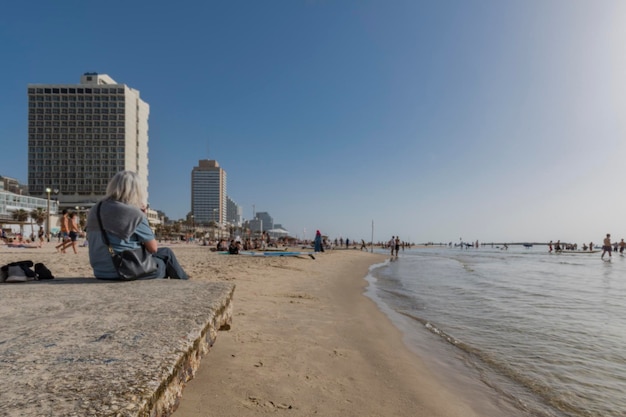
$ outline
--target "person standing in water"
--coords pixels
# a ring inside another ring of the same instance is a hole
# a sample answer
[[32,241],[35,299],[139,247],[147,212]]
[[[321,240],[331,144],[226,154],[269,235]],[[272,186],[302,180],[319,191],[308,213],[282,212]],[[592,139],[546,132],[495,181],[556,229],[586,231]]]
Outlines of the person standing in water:
[[604,238],[603,245],[603,251],[601,255],[601,259],[603,259],[604,255],[608,252],[609,258],[610,260],[612,253],[612,247],[610,238],[610,234],[607,233],[606,237]]

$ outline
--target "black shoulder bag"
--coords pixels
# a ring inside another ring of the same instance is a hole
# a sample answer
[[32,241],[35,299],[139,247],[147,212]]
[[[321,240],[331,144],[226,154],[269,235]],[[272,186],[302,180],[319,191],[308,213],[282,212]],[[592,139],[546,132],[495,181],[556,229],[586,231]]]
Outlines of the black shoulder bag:
[[100,208],[101,202],[97,207],[97,217],[103,239],[111,255],[114,266],[121,280],[134,280],[139,279],[155,272],[159,268],[153,256],[148,252],[143,244],[138,248],[131,250],[125,250],[118,255],[112,248],[106,232],[103,227],[100,215]]

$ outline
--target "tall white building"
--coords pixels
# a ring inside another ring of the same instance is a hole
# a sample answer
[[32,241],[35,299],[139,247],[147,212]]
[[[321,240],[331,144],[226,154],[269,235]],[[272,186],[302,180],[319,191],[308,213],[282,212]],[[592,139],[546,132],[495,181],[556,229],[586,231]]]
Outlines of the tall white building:
[[227,219],[227,192],[226,171],[220,167],[217,161],[213,160],[200,160],[198,166],[193,168],[191,175],[191,211],[194,216],[195,223],[208,223],[212,221],[222,224],[226,223]]
[[227,196],[227,222],[232,225],[238,227],[242,225],[242,217],[243,211],[242,207],[237,204],[231,198]]
[[148,197],[148,129],[149,105],[140,98],[140,92],[123,84],[119,84],[107,75],[95,73],[84,73],[79,84],[28,84],[28,192],[33,196],[46,197],[46,188],[59,190],[58,198],[60,207],[91,206],[104,195],[108,182],[115,173],[122,170],[136,171],[144,183],[146,195]]

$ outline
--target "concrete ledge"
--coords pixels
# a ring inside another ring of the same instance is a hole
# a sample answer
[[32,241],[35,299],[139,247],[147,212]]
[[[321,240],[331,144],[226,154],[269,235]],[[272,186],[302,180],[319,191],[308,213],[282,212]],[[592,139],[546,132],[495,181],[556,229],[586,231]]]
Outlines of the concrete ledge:
[[160,417],[169,415],[176,409],[185,382],[192,378],[201,358],[215,342],[218,330],[231,328],[234,284],[196,281],[160,280],[125,282],[109,282],[81,278],[0,285],[0,414],[11,417],[76,416]]

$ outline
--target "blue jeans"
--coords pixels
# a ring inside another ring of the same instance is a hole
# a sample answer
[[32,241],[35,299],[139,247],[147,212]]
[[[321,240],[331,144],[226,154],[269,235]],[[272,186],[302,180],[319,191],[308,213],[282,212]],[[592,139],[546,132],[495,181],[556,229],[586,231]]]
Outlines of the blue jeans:
[[151,256],[155,257],[158,268],[154,273],[141,278],[143,280],[149,279],[168,278],[185,280],[190,279],[178,262],[172,250],[166,247],[163,247],[156,250],[158,251]]

